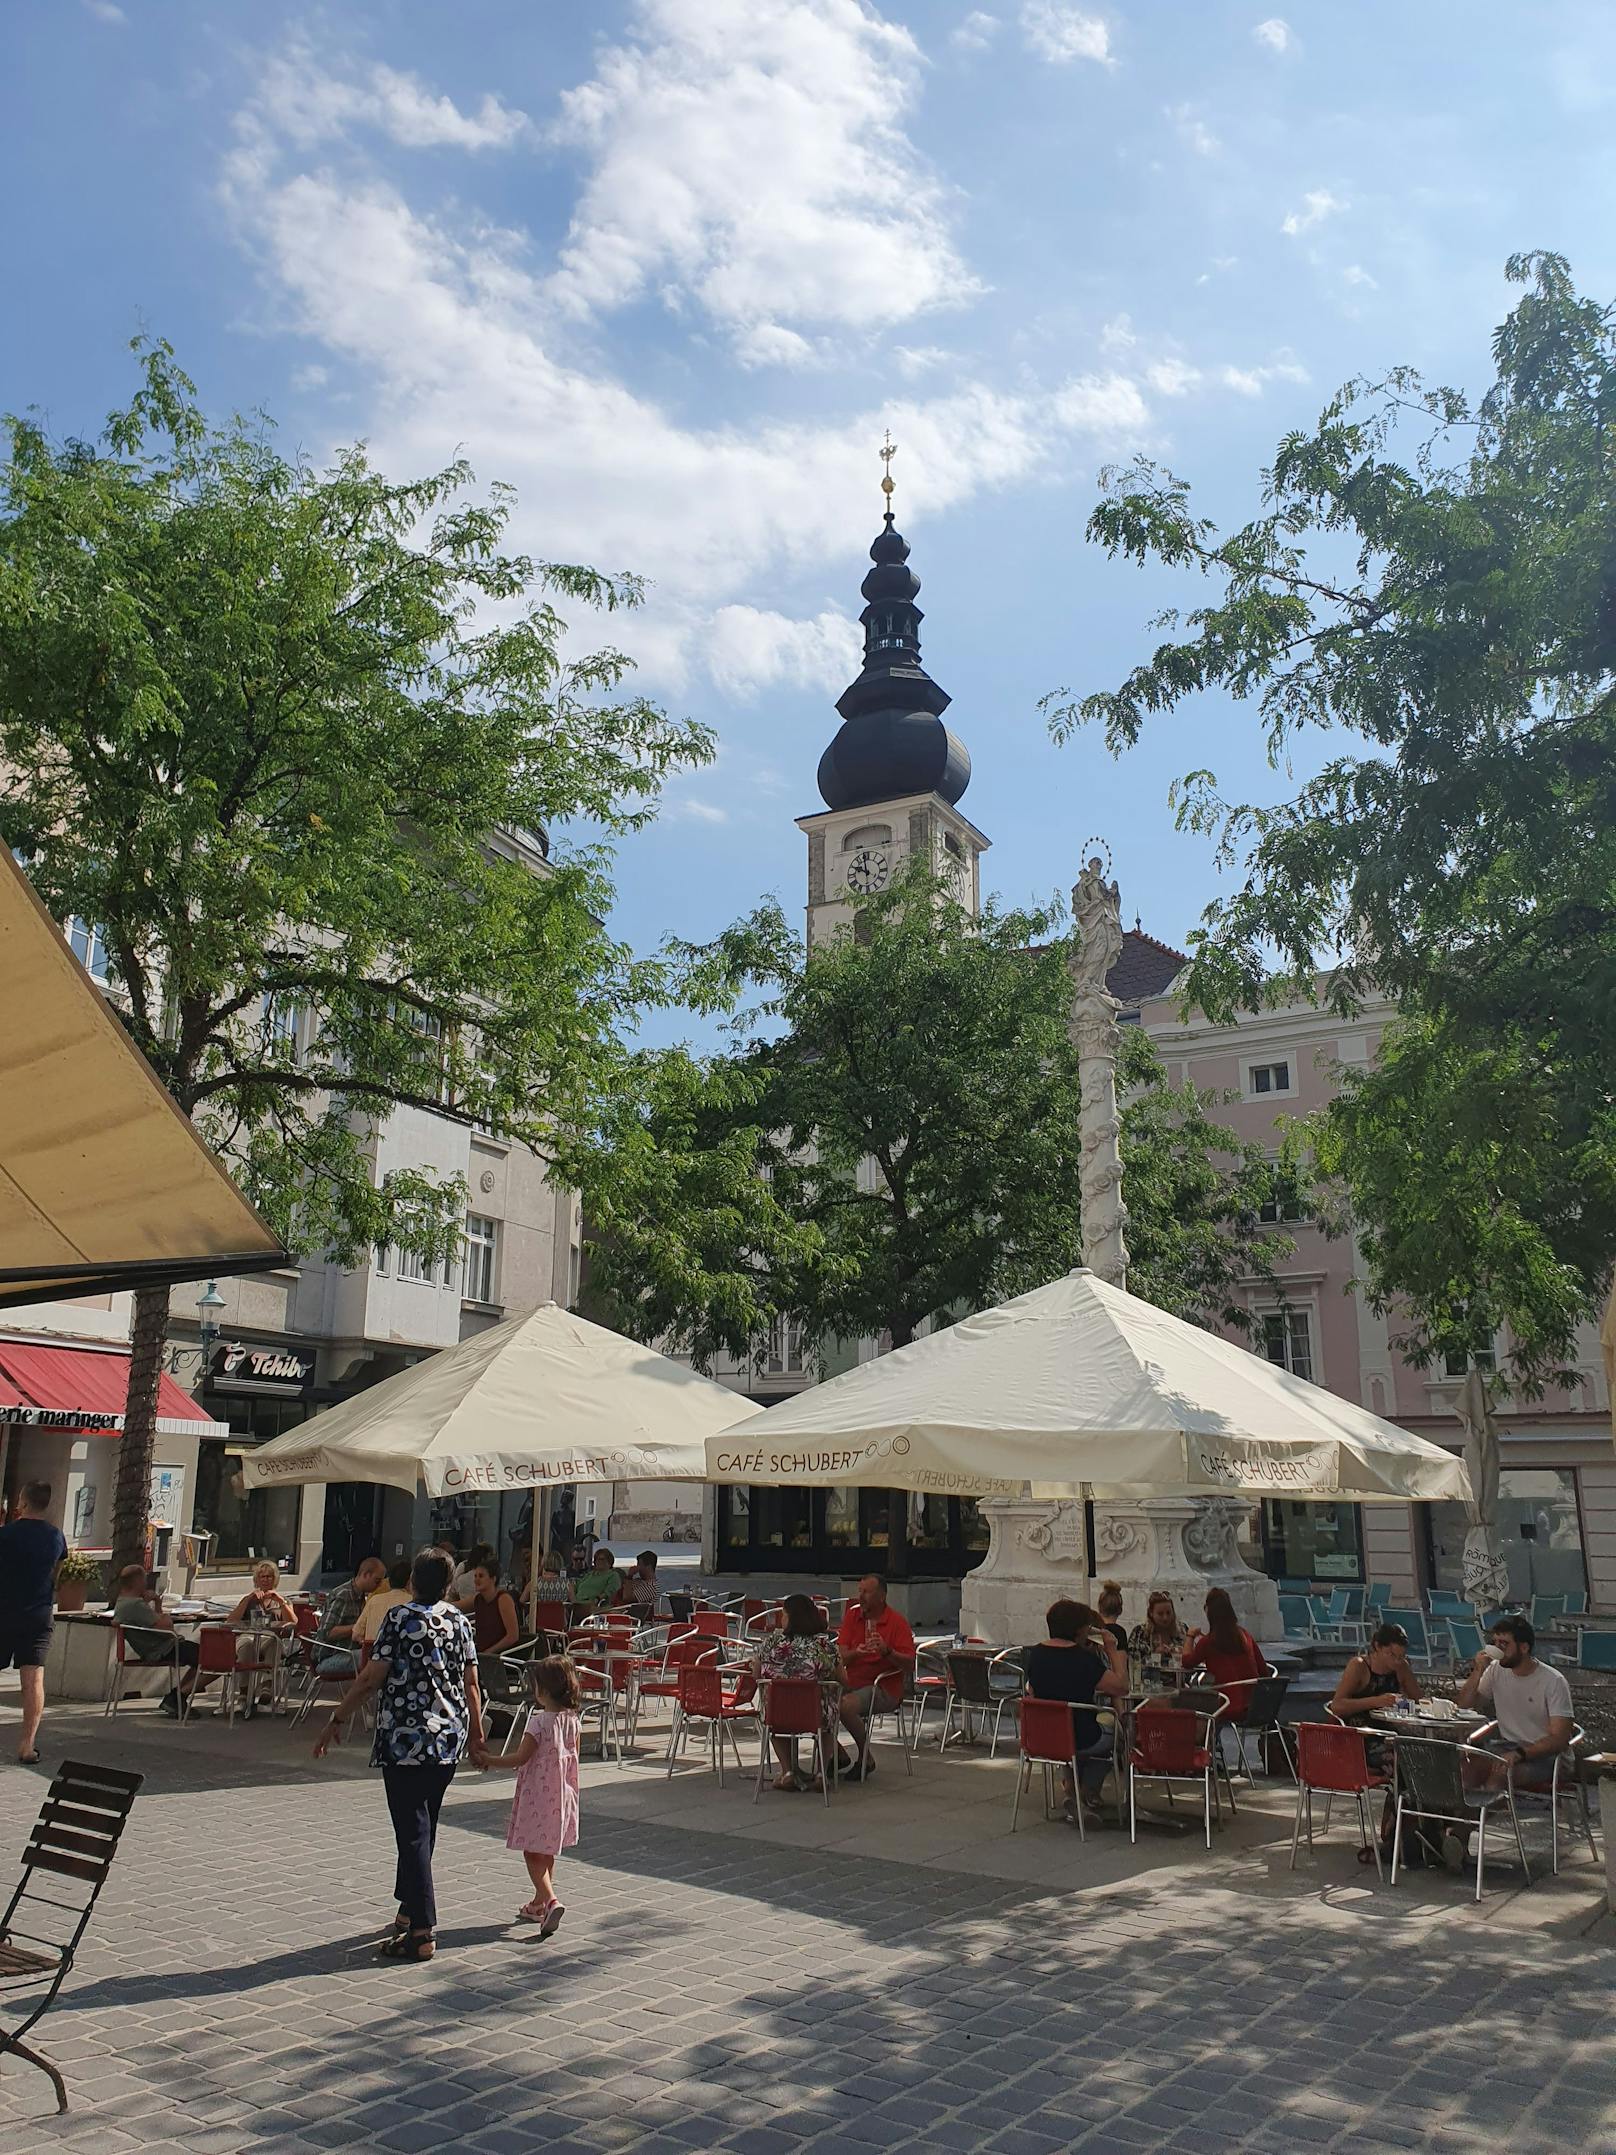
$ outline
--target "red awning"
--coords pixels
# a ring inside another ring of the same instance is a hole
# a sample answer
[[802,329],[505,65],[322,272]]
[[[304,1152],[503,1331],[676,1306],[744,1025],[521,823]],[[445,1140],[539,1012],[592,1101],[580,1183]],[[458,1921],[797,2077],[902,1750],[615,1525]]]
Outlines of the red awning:
[[[130,1361],[129,1352],[20,1342],[0,1336],[0,1414],[14,1419],[34,1408],[50,1415],[50,1426],[116,1433],[123,1425]],[[227,1436],[228,1425],[216,1422],[164,1372],[159,1375],[157,1431],[168,1435]]]

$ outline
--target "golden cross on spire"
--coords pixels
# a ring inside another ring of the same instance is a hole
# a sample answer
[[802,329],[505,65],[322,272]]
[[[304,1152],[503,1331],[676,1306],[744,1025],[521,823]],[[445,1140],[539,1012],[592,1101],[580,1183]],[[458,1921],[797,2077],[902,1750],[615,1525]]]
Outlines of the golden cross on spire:
[[895,483],[891,475],[891,462],[897,451],[898,445],[892,440],[889,428],[885,434],[884,446],[878,453],[884,465],[884,475],[880,485],[885,499],[886,516],[892,516],[892,497],[895,491]]

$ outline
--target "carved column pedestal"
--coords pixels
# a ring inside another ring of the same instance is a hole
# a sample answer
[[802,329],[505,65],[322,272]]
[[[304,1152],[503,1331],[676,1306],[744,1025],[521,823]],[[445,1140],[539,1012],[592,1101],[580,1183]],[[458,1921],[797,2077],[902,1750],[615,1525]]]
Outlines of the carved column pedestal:
[[1125,1596],[1123,1622],[1129,1627],[1143,1619],[1148,1594],[1159,1589],[1171,1594],[1185,1627],[1200,1627],[1207,1590],[1219,1585],[1229,1593],[1240,1622],[1261,1642],[1283,1638],[1275,1585],[1241,1561],[1235,1536],[1243,1504],[1226,1498],[1165,1497],[1096,1505],[1095,1550],[1098,1578],[1089,1572],[1083,1505],[1077,1501],[985,1500],[981,1508],[990,1520],[990,1549],[982,1566],[968,1576],[962,1589],[962,1629],[999,1645],[1024,1644],[1044,1636],[1044,1615],[1051,1601],[1064,1597],[1093,1603],[1102,1578],[1116,1578]]

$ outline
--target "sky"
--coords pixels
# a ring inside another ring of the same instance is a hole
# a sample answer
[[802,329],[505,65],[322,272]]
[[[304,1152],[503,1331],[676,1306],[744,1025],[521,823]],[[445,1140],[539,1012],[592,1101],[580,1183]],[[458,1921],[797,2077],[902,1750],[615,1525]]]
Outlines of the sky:
[[358,437],[393,475],[418,475],[458,454],[518,491],[516,538],[536,555],[644,574],[648,604],[609,633],[636,657],[641,690],[717,730],[717,762],[672,784],[657,826],[622,843],[614,927],[638,948],[714,934],[769,892],[800,908],[816,765],[857,662],[859,585],[880,512],[878,447],[891,429],[899,520],[923,584],[924,654],[975,767],[962,808],[993,842],[983,881],[1014,903],[1069,889],[1091,835],[1110,845],[1127,915],[1178,944],[1224,881],[1209,841],[1174,831],[1169,783],[1203,765],[1236,797],[1281,798],[1252,709],[1205,697],[1115,761],[1092,732],[1057,748],[1037,707],[1048,692],[1112,686],[1153,647],[1152,614],[1197,593],[1107,557],[1083,537],[1102,468],[1143,453],[1171,464],[1220,525],[1254,513],[1273,447],[1350,377],[1408,362],[1435,379],[1481,387],[1511,251],[1552,246],[1601,297],[1616,273],[1616,9],[1572,0],[1307,0],[1278,13],[1228,0],[962,5],[955,0],[348,0],[325,7],[198,0],[9,0],[0,23],[0,184],[10,208],[0,408],[41,407],[60,434],[87,434],[133,385],[127,340],[142,329],[170,339],[212,409],[263,408],[315,459]]

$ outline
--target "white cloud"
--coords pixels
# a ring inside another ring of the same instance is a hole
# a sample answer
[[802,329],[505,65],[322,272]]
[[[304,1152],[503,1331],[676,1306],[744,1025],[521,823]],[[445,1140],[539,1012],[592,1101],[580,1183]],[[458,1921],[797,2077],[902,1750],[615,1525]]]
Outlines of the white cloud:
[[893,348],[891,357],[899,373],[905,380],[913,380],[930,371],[949,365],[955,356],[947,348],[933,346],[912,347],[900,345]]
[[571,319],[551,304],[549,264],[533,260],[529,238],[494,230],[451,196],[435,208],[412,198],[430,180],[417,166],[392,179],[366,166],[361,148],[336,167],[307,142],[300,106],[283,130],[280,102],[260,95],[243,115],[220,192],[239,239],[256,257],[280,327],[306,340],[349,388],[378,464],[399,474],[432,470],[462,449],[483,479],[508,479],[518,495],[512,542],[541,559],[594,561],[607,570],[636,569],[652,581],[647,605],[610,626],[657,694],[677,693],[703,669],[733,694],[770,679],[840,686],[851,676],[857,633],[829,604],[772,613],[792,578],[808,575],[855,603],[862,549],[878,523],[875,450],[888,426],[901,445],[899,511],[911,531],[985,491],[1085,471],[1148,440],[1151,415],[1132,368],[1119,365],[1067,381],[954,379],[941,391],[889,386],[878,402],[783,404],[784,414],[688,421],[616,375],[593,337],[575,347]]
[[1057,0],[1025,0],[1019,19],[1028,46],[1039,57],[1058,64],[1081,59],[1114,66],[1109,47],[1109,28],[1103,19]]
[[669,819],[692,821],[713,825],[720,825],[729,822],[729,810],[723,806],[688,794],[673,793],[666,800],[664,812]]
[[1378,282],[1368,271],[1358,264],[1351,264],[1342,270],[1342,281],[1350,286],[1368,289],[1378,289]]
[[796,332],[772,322],[760,322],[747,327],[738,334],[736,341],[736,356],[748,367],[779,366],[790,368],[802,368],[817,364],[818,356],[813,345]]
[[301,41],[293,41],[284,55],[271,57],[263,67],[257,101],[263,123],[303,148],[366,128],[375,129],[407,149],[445,147],[471,151],[508,147],[529,130],[528,119],[489,93],[474,112],[462,112],[449,97],[433,94],[418,78],[378,63],[357,72],[346,72]]
[[1100,347],[1107,356],[1115,358],[1127,354],[1137,347],[1139,340],[1130,315],[1125,311],[1107,320],[1102,326],[1100,334]]
[[1180,104],[1166,108],[1167,116],[1181,139],[1198,155],[1211,156],[1218,154],[1222,146],[1219,140],[1196,114],[1188,103]]
[[83,0],[86,11],[96,19],[109,25],[122,26],[126,24],[127,17],[123,8],[115,4],[115,0]]
[[1307,371],[1289,353],[1282,353],[1268,364],[1247,368],[1225,365],[1218,370],[1218,380],[1226,387],[1243,396],[1254,398],[1261,396],[1270,381],[1305,383],[1309,378]]
[[949,43],[956,48],[967,51],[983,50],[992,44],[1001,26],[998,18],[982,10],[973,10],[951,31]]
[[869,12],[859,0],[638,0],[636,35],[601,52],[593,79],[564,93],[554,139],[586,156],[590,167],[548,296],[576,317],[604,314],[656,288],[676,304],[690,299],[743,340],[758,324],[871,328],[971,298],[980,288],[957,252],[947,225],[945,195],[918,158],[901,125],[918,94],[921,54],[908,31]]
[[1350,204],[1326,190],[1311,190],[1304,194],[1302,209],[1286,214],[1281,227],[1282,233],[1293,237],[1313,229],[1330,217],[1345,212]]
[[1151,363],[1145,370],[1145,383],[1158,394],[1170,397],[1180,397],[1197,387],[1203,378],[1199,368],[1173,356]]
[[1267,18],[1253,27],[1252,36],[1261,45],[1277,54],[1282,54],[1293,48],[1294,36],[1287,22],[1281,18]]
[[330,378],[329,368],[313,362],[295,369],[291,377],[291,386],[295,391],[306,392],[325,387]]
[[705,637],[708,670],[718,688],[738,699],[779,683],[837,693],[857,674],[862,641],[857,624],[845,614],[829,607],[810,619],[797,618],[743,604],[718,607],[709,620]]

